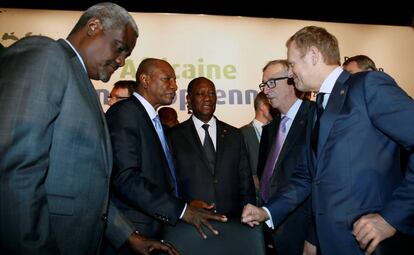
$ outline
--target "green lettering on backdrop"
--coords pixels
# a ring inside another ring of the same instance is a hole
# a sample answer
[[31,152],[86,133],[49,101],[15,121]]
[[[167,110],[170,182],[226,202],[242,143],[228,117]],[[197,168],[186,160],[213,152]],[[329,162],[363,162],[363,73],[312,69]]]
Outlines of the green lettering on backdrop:
[[[237,73],[235,65],[226,65],[223,67],[217,64],[204,64],[203,58],[197,58],[197,64],[187,63],[186,64],[172,63],[171,64],[175,71],[177,80],[181,78],[188,79],[193,79],[197,77],[206,76],[207,78],[215,80],[220,79],[227,79],[231,80],[236,79],[236,73]],[[119,79],[135,79],[136,67],[139,64],[135,65],[133,59],[127,59],[121,71]],[[167,58],[161,58],[167,61]]]
[[131,78],[135,79],[136,74],[136,70],[137,70],[132,59],[126,59],[125,61],[125,65],[123,67],[120,75],[120,79],[125,79],[126,77],[127,76],[131,76],[127,78]]

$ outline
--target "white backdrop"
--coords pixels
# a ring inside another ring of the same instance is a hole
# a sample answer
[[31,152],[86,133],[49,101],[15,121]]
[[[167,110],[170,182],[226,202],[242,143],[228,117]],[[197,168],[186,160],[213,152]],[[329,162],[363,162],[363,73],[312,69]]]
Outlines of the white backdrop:
[[[338,38],[341,52],[341,58],[362,54],[370,56],[380,68],[395,78],[399,85],[414,97],[414,30],[409,27],[347,24],[265,18],[257,18],[178,14],[132,13],[140,30],[140,36],[131,57],[126,61],[126,65],[115,73],[107,84],[93,81],[105,111],[108,107],[106,97],[111,89],[113,83],[120,79],[135,79],[135,71],[142,59],[148,57],[163,58],[170,62],[176,70],[178,85],[177,98],[172,106],[178,111],[180,121],[187,119],[188,115],[185,106],[185,92],[188,82],[194,77],[207,76],[213,80],[218,90],[218,103],[216,114],[218,118],[235,126],[239,127],[249,122],[254,117],[253,104],[254,95],[258,90],[258,85],[261,81],[261,69],[269,60],[286,58],[285,42],[291,35],[304,26],[312,25],[323,26]],[[29,35],[44,35],[57,39],[66,37],[82,13],[75,11],[0,9],[0,42],[5,46],[9,46],[19,38]]]

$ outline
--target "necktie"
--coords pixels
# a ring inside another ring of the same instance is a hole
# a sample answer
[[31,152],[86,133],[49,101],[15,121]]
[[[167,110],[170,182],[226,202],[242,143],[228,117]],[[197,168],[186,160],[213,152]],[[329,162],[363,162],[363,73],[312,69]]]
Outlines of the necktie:
[[170,152],[167,144],[162,126],[158,115],[152,120],[154,121],[156,130],[161,143],[167,160],[170,172],[173,178],[175,189],[176,195],[178,198],[178,189],[175,172],[175,169],[171,153]]
[[270,186],[271,180],[276,163],[285,139],[287,134],[286,129],[286,124],[290,117],[284,116],[281,120],[276,138],[273,144],[270,152],[267,158],[261,182],[261,186],[260,191],[262,199],[266,202],[268,201],[269,197]]
[[325,93],[318,93],[317,97],[316,98],[316,116],[314,125],[311,136],[311,145],[312,149],[315,154],[316,157],[317,155],[319,133],[320,123],[321,114],[322,115],[324,110],[323,106],[323,102]]
[[208,160],[210,166],[213,172],[214,172],[215,164],[215,157],[216,151],[215,153],[214,145],[208,131],[209,125],[210,124],[203,124],[202,127],[205,131],[205,136],[203,144],[203,148],[206,156]]

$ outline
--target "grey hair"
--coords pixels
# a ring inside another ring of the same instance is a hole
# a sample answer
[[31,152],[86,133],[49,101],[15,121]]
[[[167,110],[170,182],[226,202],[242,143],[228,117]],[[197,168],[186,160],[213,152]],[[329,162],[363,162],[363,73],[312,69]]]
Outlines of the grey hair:
[[90,19],[94,17],[98,18],[102,24],[104,30],[116,30],[126,25],[130,25],[137,35],[139,34],[138,28],[135,21],[129,13],[122,7],[116,4],[108,2],[103,2],[92,6],[85,11],[80,18],[72,30],[69,35],[71,35],[75,33],[85,26]]

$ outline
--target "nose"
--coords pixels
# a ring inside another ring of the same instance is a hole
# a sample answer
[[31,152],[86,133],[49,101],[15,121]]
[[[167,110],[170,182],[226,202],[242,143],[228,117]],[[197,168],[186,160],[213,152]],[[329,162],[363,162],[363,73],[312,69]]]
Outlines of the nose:
[[176,78],[171,78],[170,81],[169,86],[170,84],[170,88],[172,88],[175,92],[178,88],[176,81]]
[[270,89],[268,86],[264,86],[263,90],[262,90],[264,94],[268,95],[267,94],[269,93]]
[[125,61],[126,57],[122,55],[119,55],[115,60],[115,61],[119,67],[121,67],[125,65]]

